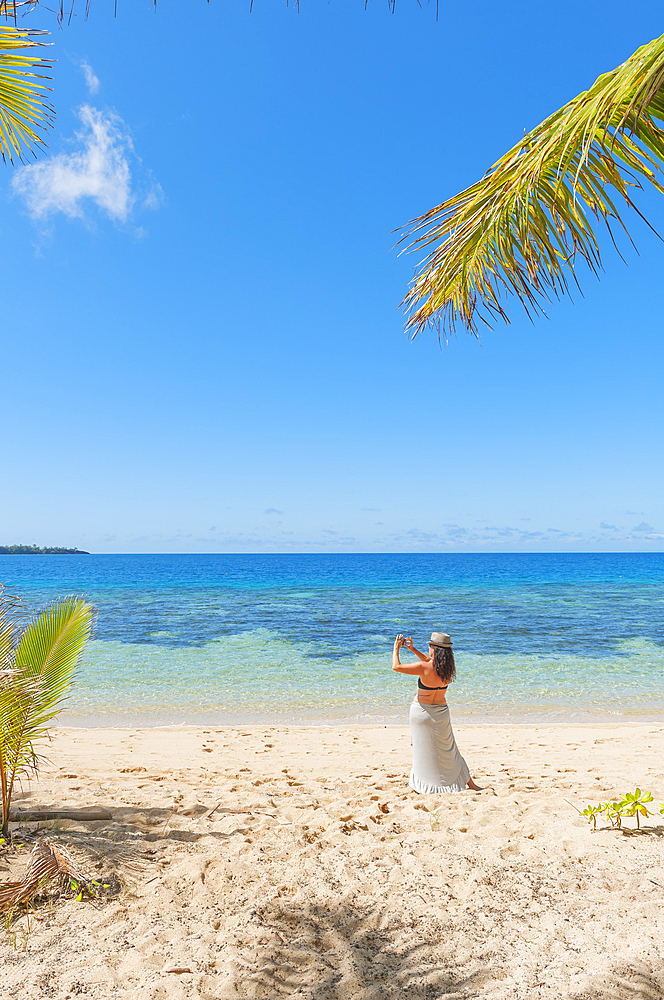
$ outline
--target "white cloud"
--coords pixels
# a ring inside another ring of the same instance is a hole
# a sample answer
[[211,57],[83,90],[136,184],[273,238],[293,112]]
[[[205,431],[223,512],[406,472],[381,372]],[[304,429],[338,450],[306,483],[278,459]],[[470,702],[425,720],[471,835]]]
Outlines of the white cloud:
[[86,59],[81,62],[81,68],[84,74],[86,83],[90,94],[96,94],[100,85],[100,81],[87,61]]
[[126,222],[135,200],[132,190],[131,175],[128,156],[133,147],[122,119],[110,112],[104,112],[84,104],[77,112],[83,128],[75,134],[80,146],[77,151],[55,155],[39,163],[17,169],[12,180],[13,189],[25,202],[33,220],[44,220],[51,215],[61,212],[70,218],[84,218],[84,201],[89,198],[114,221]]
[[164,193],[161,185],[154,181],[153,180],[151,188],[145,196],[142,203],[143,207],[147,209],[154,210],[158,209],[164,199]]

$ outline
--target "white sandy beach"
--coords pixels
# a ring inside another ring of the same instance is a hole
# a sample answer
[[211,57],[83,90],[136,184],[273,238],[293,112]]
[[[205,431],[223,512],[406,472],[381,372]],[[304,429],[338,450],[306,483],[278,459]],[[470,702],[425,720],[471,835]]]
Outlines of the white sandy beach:
[[[286,997],[377,1000],[384,997],[591,998],[655,1000],[664,994],[664,822],[657,805],[664,800],[664,728],[644,726],[577,727],[524,725],[456,727],[457,740],[483,793],[420,797],[407,788],[411,745],[406,727],[308,728],[61,729],[57,732],[43,777],[17,797],[15,808],[105,806],[113,819],[85,824],[62,820],[51,836],[69,844],[89,835],[98,844],[130,844],[147,858],[119,897],[102,902],[65,901],[38,911],[24,951],[19,920],[14,945],[4,936],[0,948],[0,983],[5,997],[183,998]],[[653,792],[658,809],[640,834],[600,828],[596,834],[565,800],[580,807],[633,790],[637,784]],[[26,861],[11,858],[12,873]]]

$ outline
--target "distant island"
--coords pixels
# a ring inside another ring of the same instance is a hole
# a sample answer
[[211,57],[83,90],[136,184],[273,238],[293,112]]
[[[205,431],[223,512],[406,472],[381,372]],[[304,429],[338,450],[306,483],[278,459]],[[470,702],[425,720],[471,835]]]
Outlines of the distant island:
[[42,554],[64,554],[68,555],[91,554],[88,552],[74,548],[52,547],[40,547],[33,545],[12,545],[8,546],[0,546],[0,554],[31,554],[35,555]]

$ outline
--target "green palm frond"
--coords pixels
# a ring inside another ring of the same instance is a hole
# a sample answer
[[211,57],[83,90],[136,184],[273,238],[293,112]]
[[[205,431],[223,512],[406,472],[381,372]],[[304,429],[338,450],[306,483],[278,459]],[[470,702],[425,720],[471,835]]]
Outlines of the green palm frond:
[[44,135],[46,128],[54,123],[54,110],[46,98],[47,85],[41,81],[51,79],[45,75],[52,62],[36,55],[18,54],[18,50],[33,49],[47,44],[38,40],[48,32],[11,26],[0,26],[0,155],[5,162],[23,161],[26,154],[34,154],[38,148],[45,145]]
[[[0,727],[3,723],[2,706],[3,696],[10,686],[15,675],[14,666],[14,660],[15,650],[20,637],[20,602],[4,593],[4,587],[0,587]],[[5,767],[5,756],[0,745],[0,790],[1,802],[5,801],[7,795],[8,779]],[[0,738],[4,730],[0,728]]]
[[14,660],[14,652],[21,633],[21,601],[4,593],[4,587],[0,584],[0,677],[13,670]]
[[28,681],[39,680],[49,692],[48,696],[54,704],[60,700],[68,686],[71,676],[94,625],[94,611],[87,601],[76,597],[68,597],[52,602],[24,629],[15,657],[15,666],[20,675]]
[[16,779],[37,769],[38,761],[35,744],[48,735],[49,724],[58,712],[68,692],[72,676],[94,626],[95,616],[92,607],[86,601],[76,598],[67,598],[52,603],[24,629],[13,653],[13,677],[0,683],[0,774],[2,778],[2,819],[3,833],[7,828],[12,792]]
[[542,311],[545,303],[567,292],[569,277],[576,283],[575,268],[577,253],[596,273],[601,263],[596,224],[603,221],[611,231],[611,220],[624,227],[613,199],[634,208],[629,188],[640,187],[644,178],[663,192],[661,173],[664,163],[664,133],[654,119],[664,119],[664,35],[642,47],[616,69],[599,77],[590,89],[576,97],[525,136],[472,186],[413,221],[404,239],[407,251],[427,251],[403,303],[409,314],[406,328],[415,336],[429,325],[445,337],[459,322],[476,335],[479,323],[490,325],[497,317],[510,322],[503,303],[510,293],[516,295],[530,317]]

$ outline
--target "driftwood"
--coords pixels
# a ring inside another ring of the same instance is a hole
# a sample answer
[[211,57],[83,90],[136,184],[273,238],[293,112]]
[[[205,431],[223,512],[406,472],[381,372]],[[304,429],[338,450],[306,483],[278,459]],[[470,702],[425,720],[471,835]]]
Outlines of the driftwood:
[[88,821],[111,819],[112,815],[110,811],[101,808],[93,809],[49,810],[36,809],[12,812],[9,818],[10,822],[42,821],[63,819],[74,820],[83,822]]

